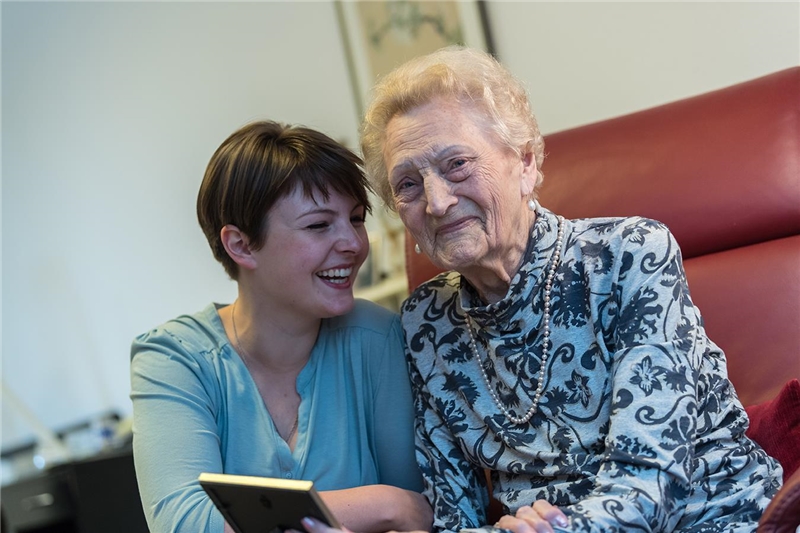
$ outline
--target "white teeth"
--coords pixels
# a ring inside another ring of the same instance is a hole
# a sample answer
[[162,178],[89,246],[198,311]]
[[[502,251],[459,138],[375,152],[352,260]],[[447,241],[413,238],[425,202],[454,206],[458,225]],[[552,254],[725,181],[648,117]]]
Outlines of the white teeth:
[[318,276],[326,278],[330,281],[341,282],[341,280],[331,278],[348,278],[351,274],[353,270],[352,268],[348,268],[344,269],[331,269],[323,271],[318,273]]

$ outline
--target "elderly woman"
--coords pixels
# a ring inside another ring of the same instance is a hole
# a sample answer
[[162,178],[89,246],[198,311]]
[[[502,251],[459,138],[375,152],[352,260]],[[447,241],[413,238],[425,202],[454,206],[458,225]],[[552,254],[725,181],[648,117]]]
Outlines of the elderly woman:
[[435,516],[434,531],[453,531],[484,526],[488,495],[483,471],[489,471],[493,493],[509,513],[494,526],[518,531],[751,531],[780,484],[781,466],[743,434],[749,421],[726,374],[724,353],[706,336],[699,310],[692,304],[677,243],[663,224],[638,217],[568,220],[538,205],[536,191],[543,178],[544,143],[522,85],[489,55],[469,49],[448,48],[402,65],[378,84],[363,127],[362,145],[367,171],[387,205],[394,207],[423,252],[446,272],[420,286],[403,305],[402,320],[416,401],[417,456]]

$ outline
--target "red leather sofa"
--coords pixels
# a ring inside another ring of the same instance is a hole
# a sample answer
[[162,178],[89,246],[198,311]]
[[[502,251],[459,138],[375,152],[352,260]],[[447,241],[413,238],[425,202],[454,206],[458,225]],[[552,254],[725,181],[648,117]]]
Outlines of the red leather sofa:
[[[759,532],[795,531],[800,523],[800,396],[800,268],[800,66],[715,91],[624,116],[547,135],[540,204],[568,218],[639,215],[666,222],[680,244],[691,295],[703,315],[708,335],[726,352],[729,376],[752,420],[748,434],[781,462],[785,469],[784,486],[762,518]],[[424,256],[412,253],[414,242],[406,236],[408,287],[413,288],[439,272]]]

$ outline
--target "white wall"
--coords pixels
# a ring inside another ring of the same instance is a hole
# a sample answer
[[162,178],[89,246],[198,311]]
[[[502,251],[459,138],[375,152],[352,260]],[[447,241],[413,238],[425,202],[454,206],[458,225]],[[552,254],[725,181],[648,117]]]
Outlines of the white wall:
[[[206,163],[220,142],[238,126],[259,117],[302,123],[355,143],[357,120],[332,3],[2,3],[3,87],[3,381],[50,427],[60,427],[111,407],[129,413],[128,357],[132,337],[178,314],[199,310],[210,301],[232,301],[236,288],[213,259],[195,217],[195,197]],[[1,439],[5,445],[21,438],[30,430],[4,401]]]
[[541,129],[546,133],[631,112],[726,86],[800,64],[800,2],[707,2],[685,1],[657,2],[510,2],[490,1],[489,9],[498,55],[527,85]]
[[[235,288],[212,258],[194,215],[195,196],[206,162],[217,145],[238,126],[260,116],[306,124],[355,144],[356,119],[333,7],[330,2],[192,3],[2,3],[2,258],[2,379],[48,426],[56,428],[111,407],[128,413],[128,356],[131,337],[180,313],[197,311],[210,301],[231,301]],[[489,9],[499,56],[528,84],[545,133],[658,104],[799,64],[800,17],[798,4],[728,3],[594,3],[490,2]],[[26,438],[30,428],[3,402],[2,443],[9,446]]]

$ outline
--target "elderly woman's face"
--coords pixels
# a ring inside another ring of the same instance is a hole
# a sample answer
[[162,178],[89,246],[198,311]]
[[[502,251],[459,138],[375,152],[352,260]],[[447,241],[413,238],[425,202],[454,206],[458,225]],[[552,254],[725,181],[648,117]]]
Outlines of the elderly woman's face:
[[536,174],[535,160],[532,154],[519,155],[498,141],[488,127],[483,112],[477,107],[448,100],[439,99],[392,118],[387,127],[384,158],[396,208],[403,222],[425,253],[441,268],[463,271],[483,263],[496,261],[505,262],[509,254],[520,257],[527,240],[530,220],[525,198],[532,192]]

